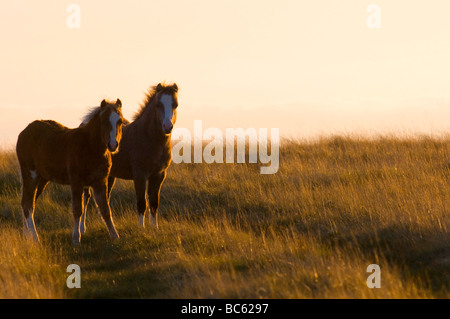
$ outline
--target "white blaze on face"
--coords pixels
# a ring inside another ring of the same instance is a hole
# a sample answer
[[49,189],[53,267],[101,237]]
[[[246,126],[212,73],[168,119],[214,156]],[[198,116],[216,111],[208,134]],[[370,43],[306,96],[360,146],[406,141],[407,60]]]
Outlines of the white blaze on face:
[[171,95],[165,94],[161,96],[160,101],[162,104],[164,108],[164,117],[162,122],[163,128],[164,131],[166,127],[172,127],[173,111],[173,106],[172,108],[173,103],[173,99]]
[[121,118],[119,114],[115,112],[112,112],[109,118],[112,128],[110,132],[110,138],[109,143],[110,141],[111,146],[115,146],[117,143],[116,137],[117,133],[117,124],[120,119]]

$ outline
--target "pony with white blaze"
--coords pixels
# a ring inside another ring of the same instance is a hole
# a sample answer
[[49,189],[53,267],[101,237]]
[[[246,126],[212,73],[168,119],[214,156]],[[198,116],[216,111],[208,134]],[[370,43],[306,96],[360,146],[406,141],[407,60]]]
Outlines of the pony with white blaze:
[[93,188],[96,201],[103,218],[109,231],[110,237],[114,239],[119,237],[114,225],[107,196],[107,182],[112,163],[111,154],[118,151],[121,139],[123,118],[121,110],[122,104],[118,98],[115,103],[102,101],[100,107],[95,108],[84,118],[84,124],[77,128],[71,129],[51,120],[43,120],[31,122],[19,135],[16,148],[22,179],[22,207],[24,218],[24,235],[32,237],[35,241],[39,241],[34,220],[35,202],[50,181],[62,184],[70,185],[71,189],[74,226],[72,237],[74,244],[79,244],[81,239],[80,223],[83,210],[83,188],[89,186]]
[[[147,208],[147,196],[150,213],[150,225],[158,229],[158,211],[161,186],[166,176],[166,171],[171,162],[171,134],[177,118],[178,96],[177,98],[178,88],[176,84],[168,85],[161,83],[149,89],[144,103],[134,117],[133,122],[124,125],[122,140],[119,152],[112,156],[112,166],[108,181],[108,199],[116,178],[133,180],[137,199],[137,210],[139,218],[139,225],[144,227]],[[90,196],[90,190],[85,188],[85,207],[87,206]]]

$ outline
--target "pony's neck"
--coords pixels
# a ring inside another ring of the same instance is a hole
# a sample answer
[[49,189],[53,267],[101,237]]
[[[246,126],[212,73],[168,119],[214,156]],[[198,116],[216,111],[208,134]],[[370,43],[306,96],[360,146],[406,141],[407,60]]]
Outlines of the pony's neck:
[[103,144],[101,133],[101,128],[100,117],[99,113],[97,113],[91,119],[84,127],[88,135],[88,139],[89,147],[96,152],[103,154],[101,155],[106,155],[107,151],[107,147],[104,142]]
[[155,102],[150,102],[146,107],[145,113],[140,119],[143,125],[142,126],[147,133],[150,138],[158,142],[158,145],[167,145],[170,147],[171,134],[168,135],[163,132],[161,122],[159,124],[157,111],[155,105],[151,105]]

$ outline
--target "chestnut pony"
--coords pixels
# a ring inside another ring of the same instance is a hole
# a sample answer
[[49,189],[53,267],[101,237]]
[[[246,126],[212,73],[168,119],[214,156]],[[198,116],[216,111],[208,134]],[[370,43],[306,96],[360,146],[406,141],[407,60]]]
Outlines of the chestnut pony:
[[[150,88],[147,93],[146,100],[134,117],[133,122],[124,125],[121,146],[119,152],[113,155],[112,159],[113,163],[108,181],[108,199],[116,178],[133,180],[137,199],[137,210],[139,217],[139,225],[144,227],[145,215],[147,208],[146,193],[148,198],[150,210],[150,225],[158,229],[158,211],[161,186],[166,176],[166,171],[171,162],[171,133],[176,120],[176,111],[178,104],[177,92],[179,87],[175,84],[169,85],[162,83]],[[89,189],[85,189],[84,199],[86,209],[90,194]],[[81,222],[85,223],[85,212]]]
[[73,244],[79,244],[81,239],[80,226],[80,220],[83,210],[83,189],[87,186],[93,187],[95,198],[110,235],[113,239],[119,237],[113,222],[107,197],[107,181],[111,166],[111,154],[117,152],[122,133],[123,116],[121,111],[122,103],[118,98],[115,104],[103,100],[100,106],[93,109],[85,118],[85,124],[76,129],[70,129],[52,120],[41,120],[30,123],[19,135],[16,147],[16,151],[20,167],[22,179],[22,206],[24,217],[24,236],[30,236],[36,241],[40,241],[36,230],[34,220],[35,201],[44,190],[49,181],[71,186],[73,216],[75,225],[72,234]]

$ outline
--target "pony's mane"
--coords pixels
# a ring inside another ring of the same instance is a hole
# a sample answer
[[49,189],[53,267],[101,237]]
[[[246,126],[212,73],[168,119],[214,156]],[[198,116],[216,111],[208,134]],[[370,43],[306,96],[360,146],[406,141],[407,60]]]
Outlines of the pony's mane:
[[150,105],[154,97],[160,92],[166,92],[164,93],[174,94],[178,91],[178,87],[174,84],[172,85],[168,85],[163,82],[164,83],[157,84],[159,85],[152,86],[147,90],[145,98],[143,103],[141,103],[139,108],[137,112],[133,115],[133,120],[136,120],[140,118],[144,112],[146,108]]
[[101,107],[99,106],[95,107],[91,107],[83,118],[82,121],[82,125],[84,125],[88,123],[94,116],[100,112]]
[[[101,108],[101,104],[100,106],[97,106],[89,108],[87,113],[86,114],[82,119],[82,123],[80,124],[84,125],[88,123],[91,120],[99,113],[100,113]],[[113,104],[117,103],[118,99],[116,102],[112,102],[107,100],[103,100],[108,104]]]

